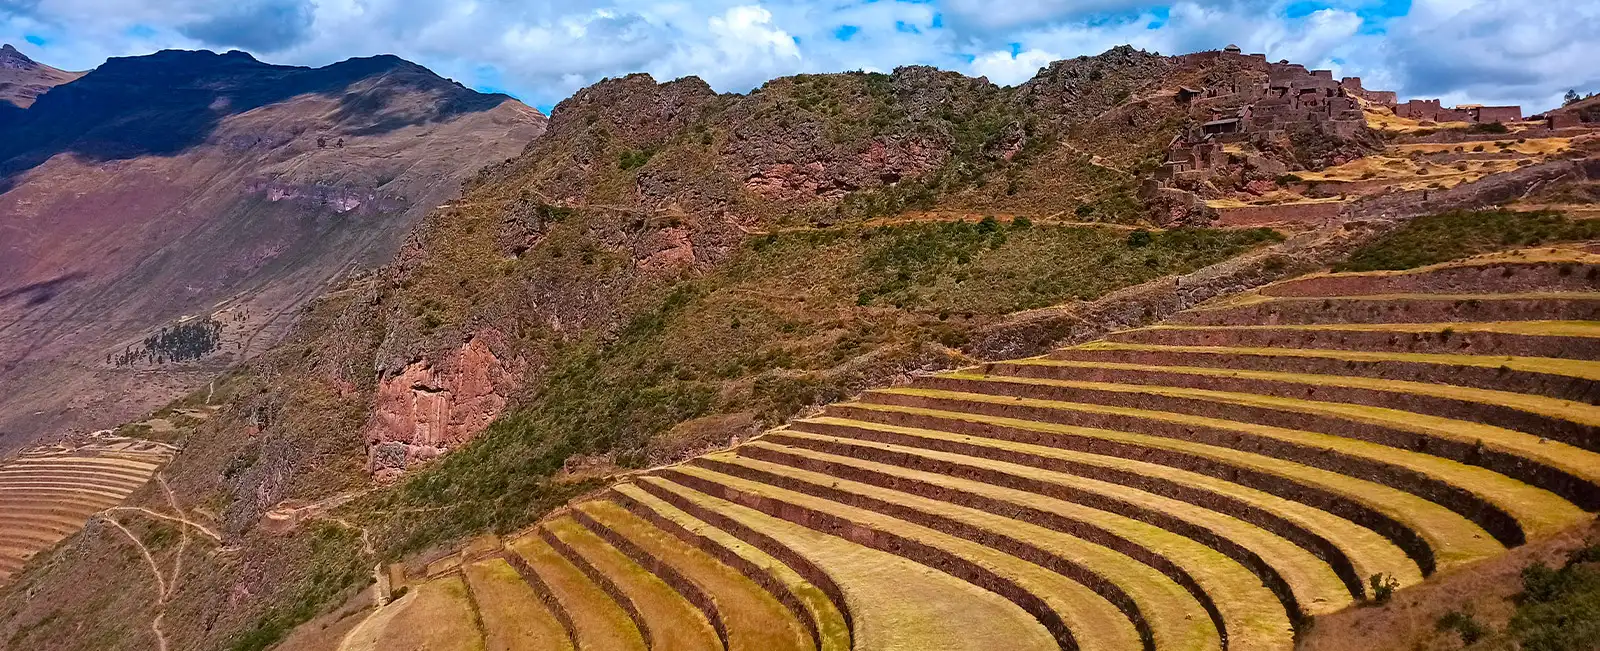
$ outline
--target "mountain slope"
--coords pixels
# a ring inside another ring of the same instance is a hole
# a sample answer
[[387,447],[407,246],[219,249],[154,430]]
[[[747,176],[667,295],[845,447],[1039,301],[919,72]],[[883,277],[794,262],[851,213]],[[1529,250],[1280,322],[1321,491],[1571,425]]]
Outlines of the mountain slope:
[[[459,180],[482,162],[509,157],[543,130],[544,116],[506,96],[479,94],[390,55],[352,60],[316,69],[268,65],[241,53],[167,51],[143,57],[113,59],[74,82],[56,87],[0,126],[0,279],[0,378],[19,389],[0,400],[0,450],[15,449],[43,433],[113,427],[207,381],[219,368],[262,351],[280,337],[298,308],[332,278],[385,261],[421,214],[458,193]],[[143,340],[166,326],[175,333],[152,346]],[[185,350],[179,341],[200,340]]]
[[52,87],[77,79],[85,73],[64,71],[34,61],[8,44],[0,45],[0,124],[10,115],[14,115],[17,109],[27,109],[37,97]]
[[[1183,88],[1266,88],[1273,68],[1263,60],[1211,53],[1166,58],[1119,47],[1100,56],[1058,62],[1014,89],[927,68],[782,78],[746,95],[717,94],[694,77],[659,84],[643,74],[602,82],[557,105],[547,132],[511,161],[489,166],[467,183],[463,196],[424,217],[389,267],[342,283],[310,304],[283,343],[144,422],[168,424],[149,433],[183,448],[161,474],[177,499],[146,488],[130,501],[170,517],[202,522],[223,539],[178,546],[154,516],[115,514],[131,537],[102,521],[30,562],[0,594],[0,639],[35,649],[147,649],[158,634],[176,649],[265,649],[320,612],[328,617],[301,631],[336,631],[396,582],[373,566],[403,559],[411,576],[450,571],[458,543],[486,531],[514,532],[615,474],[693,457],[869,387],[896,385],[924,372],[1031,354],[1059,341],[1082,342],[1108,330],[1151,323],[1200,302],[1330,263],[1383,224],[1355,220],[1291,237],[1264,229],[1190,227],[1135,194],[1176,136],[1235,108],[1223,94],[1209,106],[1185,106]],[[1332,133],[1260,135],[1260,158],[1277,152],[1285,169],[1327,166],[1371,137],[1359,122],[1348,139]],[[455,580],[406,601],[457,626],[470,623]],[[92,590],[99,581],[163,590],[164,600]],[[1133,626],[1117,624],[1113,638],[1138,640]],[[1254,183],[1240,164],[1229,171],[1239,183]],[[923,584],[966,590],[937,576]],[[988,612],[1010,611],[991,595]],[[156,559],[154,571],[132,536]],[[1047,310],[1052,322],[1024,320]]]

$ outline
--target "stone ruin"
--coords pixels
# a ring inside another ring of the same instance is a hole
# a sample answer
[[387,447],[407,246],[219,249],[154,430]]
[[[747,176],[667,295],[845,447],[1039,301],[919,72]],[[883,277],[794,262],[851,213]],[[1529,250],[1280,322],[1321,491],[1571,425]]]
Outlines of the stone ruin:
[[1393,108],[1396,116],[1420,121],[1442,122],[1501,123],[1522,120],[1521,106],[1500,106],[1462,105],[1452,108],[1443,107],[1438,99],[1413,99],[1403,104],[1396,104]]

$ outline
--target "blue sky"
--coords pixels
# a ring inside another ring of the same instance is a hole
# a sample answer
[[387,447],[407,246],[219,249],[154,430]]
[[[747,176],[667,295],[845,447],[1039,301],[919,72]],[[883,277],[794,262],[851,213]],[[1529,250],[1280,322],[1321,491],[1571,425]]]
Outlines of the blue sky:
[[698,74],[720,91],[745,91],[781,74],[862,69],[887,71],[900,64],[929,64],[1015,85],[1052,60],[1100,52],[1123,42],[1168,55],[1229,45],[1364,78],[1368,88],[1398,90],[1403,97],[1442,97],[1446,102],[1521,103],[1531,112],[1555,105],[1567,88],[1600,92],[1600,0],[1349,0],[1032,0],[453,0],[0,0],[0,38],[57,67],[86,70],[110,56],[144,54],[162,48],[243,49],[272,62],[314,66],[376,53],[395,53],[477,88],[507,92],[543,109],[602,77],[645,71],[662,80]]

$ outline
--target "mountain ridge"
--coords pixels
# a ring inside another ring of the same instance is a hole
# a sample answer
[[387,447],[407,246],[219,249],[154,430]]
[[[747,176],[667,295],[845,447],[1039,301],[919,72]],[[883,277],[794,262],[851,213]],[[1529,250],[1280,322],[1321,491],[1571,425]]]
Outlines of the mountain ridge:
[[[224,307],[232,320],[216,353],[234,361],[256,354],[284,331],[296,308],[336,276],[385,262],[420,214],[453,196],[476,159],[513,155],[543,129],[544,116],[506,96],[480,94],[394,56],[362,57],[318,68],[274,66],[241,52],[165,51],[148,56],[116,58],[50,92],[0,124],[0,228],[17,234],[1,252],[0,372],[23,387],[0,411],[1,448],[14,449],[43,434],[109,428],[190,389],[227,361],[196,360],[169,366],[153,355],[138,367],[113,362],[130,359],[146,335],[186,317],[210,319]],[[35,387],[42,377],[77,394],[56,398]]]

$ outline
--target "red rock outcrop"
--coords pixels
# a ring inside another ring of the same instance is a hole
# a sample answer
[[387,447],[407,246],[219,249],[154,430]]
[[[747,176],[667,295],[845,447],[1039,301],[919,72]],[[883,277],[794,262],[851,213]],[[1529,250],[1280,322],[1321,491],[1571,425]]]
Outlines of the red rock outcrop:
[[399,374],[381,381],[378,386],[373,416],[366,438],[368,445],[368,468],[379,481],[392,481],[412,465],[435,458],[467,442],[491,423],[506,406],[507,396],[516,386],[524,370],[521,360],[502,361],[492,350],[499,337],[493,333],[486,333],[472,339],[437,362],[419,360],[409,365]]

